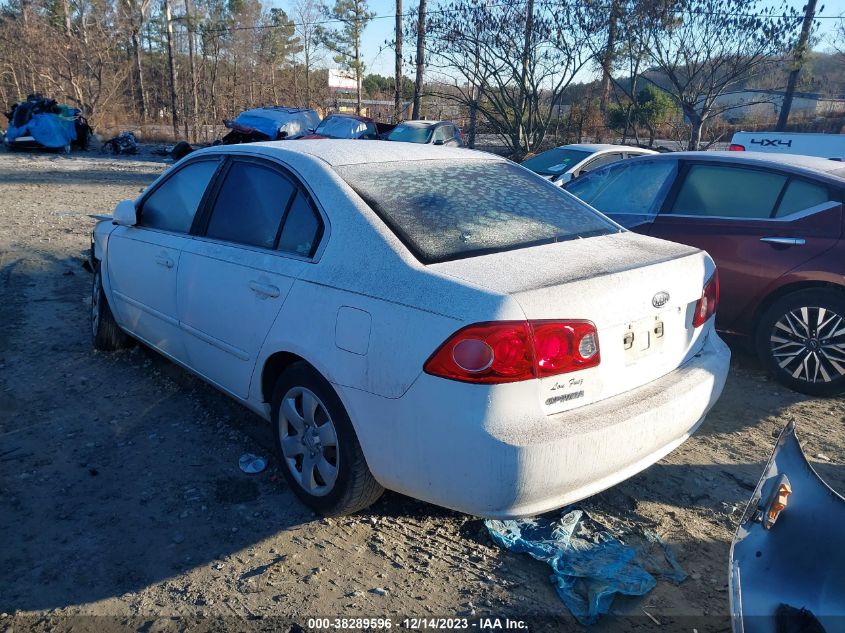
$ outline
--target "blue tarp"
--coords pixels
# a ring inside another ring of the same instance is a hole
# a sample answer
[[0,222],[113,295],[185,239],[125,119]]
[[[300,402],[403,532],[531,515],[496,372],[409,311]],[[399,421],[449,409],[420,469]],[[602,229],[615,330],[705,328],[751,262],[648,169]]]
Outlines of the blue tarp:
[[627,545],[581,510],[570,510],[558,520],[543,518],[504,521],[486,520],[485,524],[493,540],[501,546],[514,552],[525,553],[548,564],[553,570],[550,579],[563,602],[581,624],[593,624],[599,616],[608,613],[615,594],[640,596],[649,592],[656,584],[655,574],[675,582],[682,582],[687,577],[669,548],[651,530],[640,531],[641,543],[637,546]]
[[315,128],[319,122],[319,116],[312,110],[302,110],[290,108],[281,108],[266,107],[247,110],[239,114],[233,122],[238,125],[252,128],[266,135],[272,140],[276,140],[280,131],[286,131],[289,138],[295,138],[302,135]]
[[30,136],[42,146],[55,149],[67,147],[77,138],[73,117],[74,109],[66,109],[67,114],[40,113],[32,115],[29,121],[19,128],[11,124],[6,133],[6,139],[11,142],[20,137]]

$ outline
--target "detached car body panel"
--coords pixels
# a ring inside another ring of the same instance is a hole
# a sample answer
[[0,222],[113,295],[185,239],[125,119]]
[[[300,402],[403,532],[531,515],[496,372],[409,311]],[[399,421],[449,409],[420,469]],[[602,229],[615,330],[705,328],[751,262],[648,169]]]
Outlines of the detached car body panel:
[[[96,257],[108,301],[119,326],[267,418],[272,418],[274,374],[292,359],[305,362],[328,381],[348,415],[370,472],[381,485],[436,504],[479,515],[501,517],[530,514],[558,507],[602,490],[650,465],[689,437],[719,397],[727,374],[730,354],[713,329],[712,304],[702,299],[715,282],[713,261],[701,251],[624,231],[557,187],[500,158],[466,150],[338,140],[243,145],[196,151],[159,178],[136,202],[123,202],[116,212],[119,224],[99,222],[94,233]],[[494,329],[491,339],[460,339],[460,333],[478,327]],[[569,332],[563,339],[540,337],[551,328]],[[479,353],[491,355],[490,362],[470,369]],[[581,363],[559,372],[556,358]],[[458,339],[469,344],[468,355],[454,351]]]
[[845,549],[841,546],[845,521],[845,499],[834,491],[819,477],[805,457],[796,435],[794,423],[790,423],[781,433],[773,453],[757,486],[732,543],[730,569],[730,605],[734,633],[755,633],[841,631],[845,613]]

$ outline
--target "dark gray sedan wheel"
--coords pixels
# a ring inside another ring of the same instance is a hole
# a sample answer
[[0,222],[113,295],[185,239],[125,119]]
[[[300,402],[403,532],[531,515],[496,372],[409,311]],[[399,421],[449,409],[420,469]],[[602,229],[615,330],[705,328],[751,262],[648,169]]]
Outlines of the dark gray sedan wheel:
[[845,294],[837,290],[824,288],[815,288],[795,292],[778,299],[762,316],[758,324],[756,342],[758,353],[762,361],[777,380],[794,390],[811,395],[822,396],[832,396],[845,392]]

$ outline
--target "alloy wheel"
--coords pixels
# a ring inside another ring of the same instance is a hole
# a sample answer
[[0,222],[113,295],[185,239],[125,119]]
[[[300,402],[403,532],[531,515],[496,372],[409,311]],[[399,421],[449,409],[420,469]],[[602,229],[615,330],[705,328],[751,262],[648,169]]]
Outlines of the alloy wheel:
[[287,392],[282,400],[279,415],[279,435],[284,461],[297,482],[307,493],[317,496],[324,496],[330,493],[337,479],[340,456],[336,429],[326,406],[316,394],[304,387],[293,387]]
[[829,308],[805,306],[789,311],[776,321],[770,335],[770,345],[772,356],[779,367],[795,379],[811,383],[828,383],[845,375],[845,318]]

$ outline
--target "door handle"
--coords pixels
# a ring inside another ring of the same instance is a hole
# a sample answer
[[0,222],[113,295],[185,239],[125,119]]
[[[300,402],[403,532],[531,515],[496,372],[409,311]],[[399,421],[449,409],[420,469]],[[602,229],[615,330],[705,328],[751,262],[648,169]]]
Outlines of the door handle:
[[174,263],[172,259],[168,257],[159,255],[161,256],[156,256],[156,263],[169,269],[173,267]]
[[279,288],[273,285],[267,284],[253,280],[248,283],[251,290],[260,296],[275,298],[279,296],[280,292]]
[[759,240],[763,242],[776,245],[789,246],[797,246],[806,244],[806,240],[802,238],[786,237],[764,237]]

